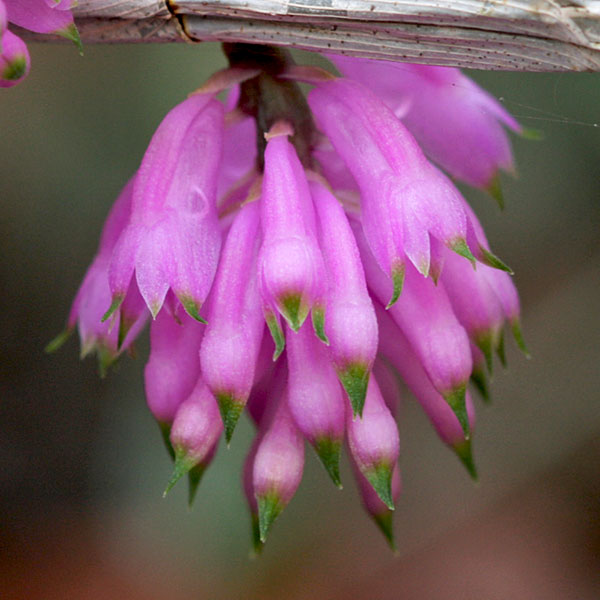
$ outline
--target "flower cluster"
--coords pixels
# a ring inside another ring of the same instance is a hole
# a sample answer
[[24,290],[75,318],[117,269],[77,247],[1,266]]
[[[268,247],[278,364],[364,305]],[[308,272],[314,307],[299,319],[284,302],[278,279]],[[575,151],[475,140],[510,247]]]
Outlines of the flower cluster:
[[[231,64],[168,114],[154,135],[139,168],[114,204],[102,234],[99,250],[74,300],[66,332],[51,346],[56,347],[78,326],[83,355],[97,351],[102,371],[130,346],[151,314],[151,352],[145,370],[146,402],[164,433],[176,466],[167,490],[188,473],[191,498],[223,435],[228,444],[245,407],[258,430],[244,467],[244,487],[253,519],[256,548],[264,542],[269,527],[293,496],[302,478],[305,440],[314,448],[334,483],[340,487],[339,460],[345,443],[366,509],[391,541],[391,515],[401,487],[398,465],[399,437],[395,419],[399,374],[427,414],[438,434],[476,477],[471,448],[475,413],[467,386],[470,379],[487,395],[486,369],[491,370],[494,350],[503,358],[503,327],[509,323],[520,347],[519,302],[508,268],[491,251],[479,221],[453,183],[430,159],[456,178],[498,194],[498,170],[512,168],[510,147],[502,123],[518,133],[521,127],[488,95],[457,70],[330,57],[345,78],[316,68],[296,66],[283,51],[236,44],[224,46]],[[296,81],[306,81],[313,87],[305,98]],[[215,95],[230,88],[225,102]]]
[[76,0],[0,0],[0,87],[12,87],[21,81],[27,76],[30,66],[30,58],[25,42],[7,28],[8,24],[13,24],[19,27],[38,33],[59,35],[73,41],[80,47],[80,38],[72,16],[71,9],[77,4]]

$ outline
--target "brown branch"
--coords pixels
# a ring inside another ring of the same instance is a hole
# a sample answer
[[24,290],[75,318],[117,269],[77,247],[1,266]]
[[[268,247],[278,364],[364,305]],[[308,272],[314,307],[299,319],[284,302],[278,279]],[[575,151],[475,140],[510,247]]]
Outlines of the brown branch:
[[532,71],[600,71],[600,2],[595,0],[237,0],[81,0],[75,14],[85,43],[108,42],[206,41],[210,40],[248,42],[423,63],[489,69]]

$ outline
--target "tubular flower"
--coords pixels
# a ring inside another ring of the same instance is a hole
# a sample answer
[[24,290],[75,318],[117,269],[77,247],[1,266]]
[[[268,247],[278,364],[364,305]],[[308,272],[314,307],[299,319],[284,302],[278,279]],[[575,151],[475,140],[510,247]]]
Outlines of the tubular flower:
[[78,31],[74,23],[71,10],[77,3],[71,0],[0,0],[0,87],[10,87],[18,83],[27,76],[30,66],[29,54],[25,44],[19,37],[6,28],[9,23],[36,33],[58,35],[71,40],[76,44],[81,52],[81,43]]
[[498,170],[512,171],[514,167],[510,144],[503,126],[517,133],[523,133],[521,126],[496,100],[456,68],[392,63],[388,61],[358,59],[331,55],[330,59],[345,76],[355,79],[371,89],[398,115],[428,156],[455,177],[471,185],[487,189],[501,201],[498,179]]
[[[467,258],[475,260],[466,244],[467,220],[459,192],[444,175],[428,162],[415,140],[393,113],[370,90],[351,80],[337,79],[320,84],[310,92],[309,101],[319,123],[357,182],[360,191],[362,224],[367,242],[380,268],[391,277],[394,284],[389,306],[396,301],[401,291],[407,260],[424,276],[429,276],[431,261],[430,237]],[[354,152],[357,145],[362,149],[362,153]]]
[[262,340],[264,325],[257,283],[255,278],[259,220],[258,206],[255,202],[243,207],[236,216],[227,237],[214,286],[206,333],[200,356],[203,374],[210,389],[217,399],[225,426],[226,437],[229,442],[238,419],[245,405],[253,385],[255,368]]
[[[109,215],[97,255],[73,304],[66,331],[79,326],[83,350],[108,351],[112,362],[133,340],[149,315],[151,350],[145,373],[147,402],[176,464],[167,491],[187,472],[192,500],[202,474],[214,457],[222,434],[229,444],[236,424],[245,409],[258,430],[243,468],[243,485],[252,518],[254,549],[259,552],[274,521],[290,502],[302,479],[305,440],[313,446],[334,483],[341,488],[339,459],[346,447],[365,508],[393,545],[392,514],[400,493],[399,438],[396,420],[400,377],[420,403],[438,434],[475,477],[472,438],[475,417],[469,382],[487,395],[486,368],[491,371],[494,349],[504,362],[503,329],[507,323],[524,349],[519,320],[519,302],[509,268],[491,252],[479,220],[451,182],[426,156],[433,158],[455,175],[443,144],[450,143],[421,112],[403,124],[394,110],[406,100],[399,78],[387,80],[385,90],[370,82],[361,61],[334,59],[348,79],[315,68],[298,68],[284,51],[236,44],[223,45],[231,66],[219,72],[168,114],[155,132],[134,179],[127,185]],[[422,81],[423,106],[437,106],[451,133],[473,153],[482,152],[488,175],[513,163],[499,120],[519,129],[487,96],[456,71],[405,67]],[[454,94],[451,82],[458,78],[470,93]],[[471,164],[464,178],[482,186]],[[485,119],[478,122],[474,106],[488,106]],[[492,150],[492,139],[508,153],[502,160]],[[313,86],[306,99],[296,81],[300,80]],[[487,127],[480,139],[469,127]],[[232,89],[223,103],[215,94]]]
[[305,323],[295,335],[291,334],[289,338],[288,351],[289,381],[288,402],[290,410],[298,427],[307,440],[315,449],[335,484],[340,486],[339,464],[340,452],[344,436],[345,402],[342,389],[339,384],[326,348],[317,338]]
[[189,397],[178,407],[170,434],[170,440],[175,456],[175,465],[173,473],[165,491],[165,495],[177,482],[185,474],[194,471],[190,480],[190,503],[193,498],[202,474],[214,456],[223,429],[223,425],[215,399],[205,383],[199,378]]
[[313,207],[307,180],[300,161],[293,146],[285,134],[271,136],[266,147],[261,202],[261,222],[263,237],[258,264],[259,283],[266,320],[276,343],[276,353],[283,351],[281,327],[277,313],[281,314],[293,330],[297,332],[313,307],[323,315],[324,306],[316,304],[323,298],[321,292],[324,275],[323,260],[315,237]]
[[132,192],[131,218],[115,245],[109,269],[109,282],[113,302],[102,319],[107,320],[123,303],[134,272],[138,288],[154,318],[160,312],[168,290],[172,290],[190,316],[200,320],[199,311],[209,292],[217,266],[221,241],[216,209],[217,174],[220,161],[223,132],[223,109],[220,103],[206,95],[196,95],[186,100],[170,111],[154,135],[138,171]]
[[126,301],[120,314],[108,322],[103,322],[102,317],[110,300],[108,273],[110,260],[116,241],[129,220],[131,209],[131,197],[134,179],[133,177],[126,185],[115,202],[108,216],[103,229],[97,253],[85,276],[72,304],[65,331],[58,336],[46,348],[51,351],[61,346],[77,325],[79,333],[82,359],[93,352],[97,354],[100,372],[103,376],[107,369],[125,349],[129,348],[145,324],[147,316],[142,309],[143,302],[136,286],[130,286]]

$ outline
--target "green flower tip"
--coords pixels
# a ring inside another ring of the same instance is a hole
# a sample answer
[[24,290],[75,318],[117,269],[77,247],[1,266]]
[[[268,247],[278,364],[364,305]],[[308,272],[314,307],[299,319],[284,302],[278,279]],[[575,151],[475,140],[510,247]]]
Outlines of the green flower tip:
[[472,448],[472,441],[469,439],[460,442],[452,446],[454,451],[465,467],[474,482],[478,482],[478,475],[475,463],[474,462]]
[[545,139],[545,135],[543,131],[531,128],[522,128],[520,134],[522,138],[531,141],[540,141]]
[[355,363],[349,365],[345,368],[338,371],[338,376],[350,400],[354,417],[358,416],[362,417],[363,410],[369,381],[370,372],[367,365],[360,363]]
[[437,287],[442,271],[442,265],[439,263],[431,263],[430,266],[429,272],[429,276],[432,280]]
[[329,345],[329,341],[324,329],[325,317],[325,310],[321,307],[313,306],[311,313],[313,328],[317,336],[324,344]]
[[496,173],[491,180],[487,187],[487,191],[492,197],[496,202],[500,210],[504,210],[505,206],[503,193],[501,185],[500,177],[498,173]]
[[101,322],[107,321],[114,313],[118,309],[119,309],[124,300],[125,294],[117,294],[112,297],[112,302],[109,308],[103,316]]
[[523,352],[527,359],[531,359],[531,355],[528,350],[524,340],[520,323],[519,318],[514,318],[511,323],[511,328],[513,336],[518,347]]
[[48,354],[51,354],[59,350],[70,337],[74,331],[74,327],[68,327],[61,332],[46,345],[43,351]]
[[449,247],[452,251],[468,260],[472,263],[474,270],[476,267],[476,259],[470,250],[467,244],[465,239],[459,238],[449,244]]
[[188,457],[184,449],[180,447],[175,449],[175,462],[173,472],[164,492],[163,493],[163,497],[165,497],[180,479],[192,469],[195,465],[194,461]]
[[513,270],[505,263],[499,258],[491,252],[491,251],[480,245],[479,247],[482,257],[482,262],[488,266],[504,271],[511,275],[514,274]]
[[171,425],[167,423],[163,422],[158,422],[158,423],[163,441],[169,455],[174,462],[175,459],[175,451],[170,441]]
[[252,540],[252,550],[250,554],[250,558],[255,558],[261,555],[265,544],[261,541],[260,534],[259,519],[258,514],[252,512],[251,518]]
[[267,535],[273,523],[282,511],[284,507],[276,492],[272,492],[257,498],[258,510],[259,539],[261,543],[265,543]]
[[25,74],[27,69],[27,61],[25,55],[19,55],[14,57],[14,58],[11,62],[7,64],[2,72],[1,78],[8,81],[17,81],[22,78]]
[[314,447],[317,454],[322,463],[333,482],[339,489],[343,488],[340,477],[339,467],[341,452],[341,441],[328,437],[323,437],[315,441]]
[[[201,305],[199,304],[188,295],[178,295],[178,298],[188,315],[197,321],[203,324],[208,323],[200,316],[199,312]],[[157,310],[155,315],[153,310],[152,313],[154,318],[158,312]]]
[[275,350],[273,356],[273,361],[277,360],[285,348],[285,339],[283,331],[274,313],[268,312],[265,317],[269,330],[275,345]]
[[507,363],[505,351],[504,333],[501,329],[498,339],[495,350],[498,357],[504,369],[507,367]]
[[74,42],[79,52],[80,56],[83,56],[83,47],[78,29],[74,23],[73,23],[64,29],[57,31],[56,30],[56,34],[61,36]]
[[466,385],[463,385],[456,388],[452,391],[444,395],[444,398],[455,414],[463,430],[466,440],[468,440],[470,436],[470,427],[466,407]]
[[200,463],[191,468],[188,473],[188,506],[191,510],[199,486],[206,469],[206,465]]
[[381,500],[391,512],[395,509],[392,495],[392,475],[393,471],[392,466],[385,462],[381,462],[363,473]]
[[98,362],[98,369],[99,375],[102,379],[106,377],[109,369],[116,361],[119,355],[118,352],[114,351],[113,349],[109,348],[102,344],[96,346],[96,351]]
[[304,301],[301,294],[297,293],[293,293],[283,297],[280,301],[281,312],[293,331],[297,332],[304,322],[308,314],[308,307]]
[[397,553],[397,549],[395,544],[393,526],[393,511],[385,511],[376,515],[371,515],[374,521],[384,536],[393,553]]
[[485,358],[485,363],[490,376],[493,374],[493,336],[491,331],[486,331],[476,335],[474,340],[475,344],[483,354]]
[[131,328],[135,322],[135,320],[129,319],[124,316],[123,311],[121,311],[120,315],[117,347],[119,351],[120,350]]
[[244,409],[245,403],[237,399],[232,395],[228,393],[217,393],[216,397],[223,422],[225,431],[225,436],[227,444],[229,445],[234,431],[238,421]]
[[487,404],[491,403],[491,398],[489,388],[488,380],[484,369],[482,368],[474,367],[472,371],[470,379],[473,384],[478,391],[482,398],[485,403]]
[[86,339],[81,341],[80,351],[79,356],[80,360],[84,360],[86,358],[91,354],[97,350],[97,339],[94,335]]
[[396,302],[400,296],[402,291],[404,281],[405,273],[405,264],[401,264],[392,267],[391,276],[393,284],[393,289],[392,296],[387,306],[386,305],[386,310],[392,307]]

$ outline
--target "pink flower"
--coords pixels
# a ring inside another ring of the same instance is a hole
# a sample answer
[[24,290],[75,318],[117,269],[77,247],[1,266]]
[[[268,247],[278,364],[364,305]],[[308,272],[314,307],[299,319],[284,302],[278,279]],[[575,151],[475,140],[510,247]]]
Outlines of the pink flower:
[[456,68],[403,64],[365,59],[358,59],[335,55],[328,56],[345,76],[355,79],[368,87],[380,97],[398,116],[415,137],[425,153],[453,176],[477,187],[492,189],[497,185],[498,170],[514,170],[510,144],[502,125],[517,133],[522,133],[522,128],[510,114],[491,96]]
[[397,464],[399,453],[399,436],[396,423],[383,398],[374,377],[370,379],[362,418],[353,418],[350,410],[347,414],[348,442],[351,455],[359,471],[369,482],[380,499],[390,510],[394,510],[392,483],[393,472]]
[[265,328],[255,273],[258,248],[259,213],[257,204],[253,203],[243,207],[237,215],[228,234],[213,287],[211,304],[205,336],[200,353],[203,377],[217,399],[225,426],[226,438],[229,443],[236,424],[249,396],[254,379],[256,364]]
[[[382,329],[380,348],[380,353],[387,358],[400,375],[427,415],[442,441],[451,447],[465,465],[472,477],[477,478],[471,448],[471,439],[465,439],[462,424],[457,416],[443,397],[434,387],[422,364],[405,335],[388,314],[378,306],[377,311],[378,319]],[[473,429],[475,418],[473,403],[467,391],[465,401],[470,433]]]
[[[131,342],[148,311],[152,314],[150,355],[145,372],[147,402],[165,437],[176,464],[168,489],[188,472],[191,498],[224,433],[228,443],[245,407],[258,430],[243,468],[243,486],[252,519],[254,548],[259,552],[273,523],[292,499],[303,477],[304,439],[314,448],[334,483],[341,487],[339,459],[347,447],[365,509],[393,544],[392,513],[400,493],[399,436],[395,418],[399,396],[397,376],[401,376],[444,443],[453,450],[475,478],[472,442],[475,412],[468,386],[471,380],[487,394],[486,368],[491,370],[494,350],[503,358],[503,327],[510,325],[520,346],[519,301],[506,265],[493,255],[477,217],[448,178],[429,162],[421,148],[452,172],[444,135],[431,130],[438,117],[413,110],[413,121],[400,122],[384,89],[354,81],[296,69],[284,51],[226,44],[231,66],[166,115],[152,139],[133,182],[127,186],[108,219],[97,256],[74,303],[69,329],[78,323],[83,342],[110,347],[115,357]],[[408,67],[424,99],[421,106],[438,106],[459,153],[481,151],[483,159],[466,166],[465,176],[475,179],[478,166],[486,165],[488,174],[511,163],[497,151],[506,139],[496,120],[508,120],[480,90],[468,85],[459,73]],[[336,61],[348,74],[370,83],[363,62]],[[292,78],[303,72],[314,87],[306,100]],[[235,88],[224,104],[212,95],[228,87]],[[451,84],[458,80],[471,91],[457,96]],[[481,120],[476,108],[485,105],[489,113]],[[397,90],[400,76],[385,82]],[[484,127],[480,138],[470,127]]]
[[353,81],[338,79],[320,84],[309,94],[309,102],[321,126],[357,182],[361,196],[361,221],[369,247],[382,270],[389,275],[394,284],[389,303],[393,304],[399,296],[406,267],[406,258],[425,276],[429,275],[431,262],[431,237],[444,244],[456,252],[474,260],[466,244],[467,221],[460,194],[447,178],[428,162],[414,139],[392,112],[368,89]]
[[331,193],[322,185],[313,182],[311,189],[319,220],[319,241],[325,262],[328,281],[327,300],[327,317],[325,329],[329,343],[332,362],[350,400],[355,414],[361,414],[367,391],[369,376],[376,356],[378,343],[377,322],[367,287],[356,241],[342,207]]
[[223,429],[223,425],[215,399],[200,377],[187,399],[178,407],[170,434],[170,441],[175,457],[175,464],[172,476],[163,495],[166,495],[182,476],[193,471],[194,477],[191,481],[190,498],[191,502],[204,471],[214,457],[219,440]]
[[170,288],[190,315],[200,321],[199,311],[208,294],[216,271],[221,241],[216,209],[217,173],[221,155],[223,131],[223,110],[221,104],[207,95],[195,95],[180,104],[169,113],[154,135],[137,174],[133,190],[130,222],[120,236],[114,249],[109,270],[109,282],[113,301],[103,319],[108,319],[124,300],[134,272],[139,290],[154,318],[160,310]]
[[[432,281],[421,276],[414,268],[410,267],[407,271],[405,288],[399,300],[394,306],[389,308],[389,313],[397,325],[408,339],[435,388],[446,400],[458,418],[463,428],[465,437],[469,437],[469,425],[465,406],[466,388],[472,369],[472,361],[468,335],[456,316],[445,290],[440,287],[436,287]],[[389,295],[391,285],[372,258],[362,235],[358,231],[357,238],[360,246],[370,288],[383,305]]]
[[277,346],[276,353],[283,351],[282,333],[278,314],[282,315],[295,332],[299,329],[313,306],[319,303],[324,275],[323,261],[314,232],[314,211],[306,177],[294,148],[283,134],[269,138],[265,152],[265,163],[261,202],[261,222],[263,237],[258,260],[258,279],[266,320]]
[[103,376],[107,369],[123,351],[129,348],[145,324],[146,319],[141,308],[143,302],[135,286],[130,287],[126,303],[121,307],[121,311],[110,322],[102,322],[102,316],[110,299],[108,272],[110,260],[117,239],[129,221],[131,209],[131,200],[134,178],[132,178],[124,188],[115,202],[109,214],[102,232],[98,251],[83,280],[73,302],[65,331],[49,344],[47,350],[53,351],[59,348],[77,325],[79,332],[82,358],[96,352],[98,359],[100,372]]
[[313,446],[334,483],[340,488],[339,462],[345,427],[345,399],[332,364],[327,355],[327,349],[318,339],[306,322],[295,335],[290,333],[287,352],[289,376],[288,383],[288,404],[295,423],[308,442]]
[[184,313],[176,316],[164,310],[151,322],[150,333],[150,354],[144,373],[146,398],[149,409],[161,428],[169,430],[180,406],[191,393],[200,375],[200,363],[198,355],[204,334],[204,328],[195,320]]
[[301,481],[304,465],[304,445],[302,437],[295,425],[289,411],[286,391],[277,400],[278,404],[270,421],[266,424],[257,446],[252,469],[252,486],[258,509],[260,540],[264,543],[268,531],[273,523],[294,495]]
[[[385,503],[382,500],[374,489],[370,482],[362,473],[353,459],[351,462],[355,478],[364,508],[374,521],[384,535],[392,550],[396,550],[394,538],[393,521],[393,510]],[[402,482],[399,467],[395,464],[392,472],[391,487],[391,498],[394,503],[399,499],[402,489]]]

